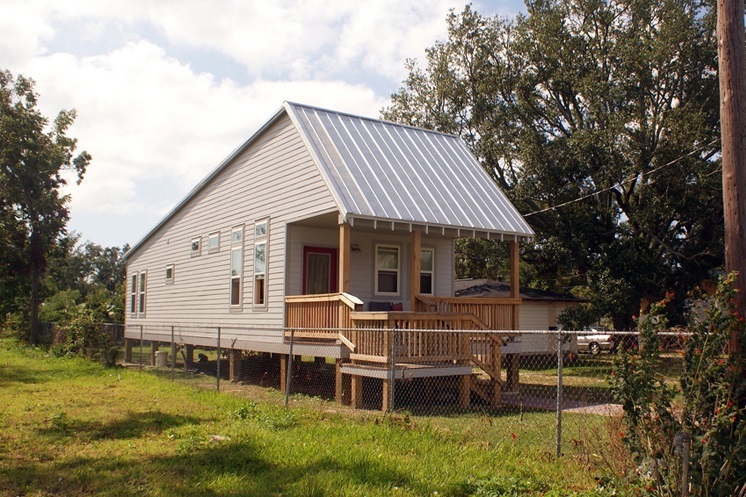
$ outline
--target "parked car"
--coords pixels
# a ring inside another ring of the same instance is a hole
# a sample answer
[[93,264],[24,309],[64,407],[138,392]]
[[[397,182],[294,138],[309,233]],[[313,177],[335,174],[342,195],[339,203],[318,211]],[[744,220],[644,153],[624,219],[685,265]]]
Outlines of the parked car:
[[594,355],[600,354],[602,350],[614,351],[616,347],[616,342],[615,337],[610,331],[595,327],[591,327],[588,334],[578,334],[577,339],[578,351],[587,351]]

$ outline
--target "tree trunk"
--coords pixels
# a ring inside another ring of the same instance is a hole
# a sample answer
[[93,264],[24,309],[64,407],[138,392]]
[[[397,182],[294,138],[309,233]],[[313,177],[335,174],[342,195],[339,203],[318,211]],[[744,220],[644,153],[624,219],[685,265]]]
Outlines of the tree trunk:
[[40,291],[41,275],[43,269],[44,259],[42,253],[41,240],[39,235],[33,230],[30,239],[30,287],[31,287],[29,308],[30,318],[29,341],[32,345],[40,345],[39,320],[39,312],[40,300],[39,295]]
[[[743,134],[746,129],[746,95],[744,86],[746,78],[746,49],[744,43],[744,10],[742,0],[718,0],[718,46],[722,151],[723,196],[725,225],[725,249],[726,271],[738,271],[737,285],[738,291],[737,304],[738,311],[742,316],[746,314],[746,173],[746,142]],[[738,351],[745,344],[739,344],[737,330],[731,333],[730,347],[732,352]]]

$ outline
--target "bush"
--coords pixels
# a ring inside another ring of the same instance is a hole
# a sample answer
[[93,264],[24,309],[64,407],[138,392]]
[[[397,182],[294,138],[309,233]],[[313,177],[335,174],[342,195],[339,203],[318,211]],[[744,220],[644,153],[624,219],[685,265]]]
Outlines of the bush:
[[746,413],[743,402],[746,386],[743,380],[744,363],[739,351],[726,352],[731,331],[737,332],[742,344],[744,339],[744,320],[735,309],[734,275],[721,280],[714,296],[697,295],[689,311],[687,332],[683,352],[684,358],[680,389],[666,383],[661,375],[655,372],[661,347],[657,333],[666,330],[668,322],[663,312],[672,295],[650,307],[650,312],[637,320],[640,333],[640,344],[637,350],[622,350],[615,358],[610,380],[614,396],[623,405],[626,430],[622,435],[626,445],[638,463],[637,473],[631,476],[655,495],[677,495],[681,486],[682,459],[675,449],[674,440],[678,432],[691,434],[690,468],[692,495],[732,496],[746,486]]
[[59,355],[79,355],[111,366],[115,364],[117,352],[113,337],[100,323],[94,311],[87,304],[80,304],[68,310],[64,320],[58,324],[59,333],[52,350]]

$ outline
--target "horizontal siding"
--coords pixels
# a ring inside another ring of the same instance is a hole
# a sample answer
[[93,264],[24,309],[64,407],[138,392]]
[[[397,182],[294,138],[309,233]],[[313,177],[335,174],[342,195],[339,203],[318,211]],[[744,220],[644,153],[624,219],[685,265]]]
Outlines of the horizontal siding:
[[[285,116],[271,126],[212,180],[200,190],[128,259],[128,274],[142,270],[148,270],[146,318],[134,316],[127,312],[127,324],[167,323],[259,327],[275,327],[284,324],[286,221],[336,207],[322,178],[290,120]],[[268,292],[268,307],[257,310],[252,307],[254,242],[253,229],[255,220],[270,217],[267,278]],[[229,307],[231,236],[232,227],[244,225],[243,278],[243,308],[237,312]],[[208,253],[208,235],[220,230],[220,251]],[[202,254],[196,257],[191,256],[191,239],[195,237],[202,237]],[[165,267],[174,263],[174,283],[168,285],[165,280]]]

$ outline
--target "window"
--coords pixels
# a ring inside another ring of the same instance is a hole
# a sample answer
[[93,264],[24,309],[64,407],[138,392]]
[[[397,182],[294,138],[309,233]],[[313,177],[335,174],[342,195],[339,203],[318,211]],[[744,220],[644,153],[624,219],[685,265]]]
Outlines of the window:
[[136,273],[131,276],[131,292],[130,307],[130,311],[132,314],[136,313],[137,307],[136,308],[137,296],[137,275]]
[[201,255],[201,237],[196,237],[191,239],[191,253],[192,257]]
[[398,246],[385,245],[376,245],[376,270],[375,293],[381,295],[399,295],[400,250]]
[[267,306],[267,292],[267,255],[268,239],[268,220],[255,222],[254,264],[254,287],[253,302],[255,306]]
[[220,248],[220,232],[216,232],[210,234],[208,238],[208,253],[212,253],[219,252]]
[[230,275],[230,306],[239,306],[242,302],[242,287],[243,265],[243,226],[232,229],[231,235],[231,249],[230,264],[231,268]]
[[142,315],[144,315],[146,307],[146,289],[147,275],[146,271],[141,271],[139,274],[139,295],[138,312]]
[[434,275],[434,249],[424,248],[421,251],[420,283],[420,294],[431,295],[433,294]]
[[166,284],[173,284],[174,280],[174,266],[175,265],[171,264],[166,266],[165,271],[165,280]]

